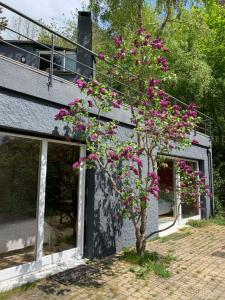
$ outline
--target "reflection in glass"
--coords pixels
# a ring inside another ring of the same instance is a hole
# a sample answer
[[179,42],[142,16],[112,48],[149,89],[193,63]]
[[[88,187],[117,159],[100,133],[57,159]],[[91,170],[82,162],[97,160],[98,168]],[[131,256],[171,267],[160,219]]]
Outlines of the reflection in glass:
[[[198,205],[199,200],[197,196],[195,203],[189,203],[189,204],[184,202],[183,204],[182,202],[182,218],[187,218],[191,217],[196,216],[199,214],[199,203]],[[186,164],[191,166],[193,171],[197,171],[197,164],[196,162],[192,162],[186,161]]]
[[58,252],[76,247],[77,229],[78,192],[78,187],[79,171],[72,170],[72,165],[74,162],[79,160],[79,147],[64,144],[50,143],[48,145],[47,176],[46,183],[45,221],[45,226],[44,253],[47,254]]
[[25,138],[15,137],[0,133],[0,269],[9,267],[35,260],[34,251],[36,240],[36,215],[37,197],[38,175],[39,160],[40,142],[38,141]]
[[174,180],[173,161],[171,160],[167,160],[166,163],[167,163],[167,167],[160,167],[158,170],[158,175],[160,178],[159,184],[160,190],[158,205],[159,222],[162,223],[160,224],[165,223],[169,221],[173,221],[174,219],[175,196],[174,189]]

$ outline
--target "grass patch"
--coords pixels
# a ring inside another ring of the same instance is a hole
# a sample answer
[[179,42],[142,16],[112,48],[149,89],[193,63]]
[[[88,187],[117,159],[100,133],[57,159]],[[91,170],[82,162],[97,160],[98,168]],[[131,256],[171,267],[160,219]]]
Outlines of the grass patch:
[[196,228],[200,228],[205,227],[209,225],[210,225],[210,224],[209,220],[191,220],[190,218],[186,224],[192,227]]
[[5,300],[9,298],[9,297],[12,298],[10,297],[15,296],[21,294],[22,294],[30,289],[34,288],[37,284],[37,280],[36,282],[26,284],[20,287],[15,288],[12,290],[11,290],[4,292],[0,293],[0,300]]
[[161,238],[160,237],[160,242],[162,243],[170,241],[176,241],[184,238],[190,235],[191,235],[191,231],[187,229],[183,230],[179,232],[176,232]]
[[213,223],[218,225],[225,226],[225,218],[222,216],[217,216],[211,219],[210,218],[209,221],[211,220],[212,222]]
[[221,226],[225,226],[225,218],[222,216],[218,216],[205,220],[189,220],[187,223],[187,225],[192,226],[190,227],[200,228],[208,226],[212,224],[216,224]]
[[122,258],[123,259],[130,263],[134,265],[134,266],[130,268],[130,271],[134,273],[138,278],[142,279],[146,279],[146,278],[150,272],[153,272],[160,277],[164,278],[168,278],[172,275],[171,274],[167,269],[171,262],[172,261],[176,259],[173,256],[169,255],[163,256],[156,252],[151,252],[147,251],[142,255],[137,254],[135,250],[126,249]]

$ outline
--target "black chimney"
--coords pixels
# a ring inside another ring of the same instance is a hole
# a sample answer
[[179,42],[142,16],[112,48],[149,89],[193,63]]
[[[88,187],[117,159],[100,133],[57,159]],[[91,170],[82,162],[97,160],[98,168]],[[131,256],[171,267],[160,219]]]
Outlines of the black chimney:
[[[91,12],[82,11],[78,11],[78,36],[77,43],[81,45],[90,50],[92,50],[92,27]],[[94,77],[93,76],[93,70],[92,70],[87,67],[93,68],[93,59],[94,59],[92,54],[86,50],[79,47],[77,47],[77,72],[82,75],[85,79]]]

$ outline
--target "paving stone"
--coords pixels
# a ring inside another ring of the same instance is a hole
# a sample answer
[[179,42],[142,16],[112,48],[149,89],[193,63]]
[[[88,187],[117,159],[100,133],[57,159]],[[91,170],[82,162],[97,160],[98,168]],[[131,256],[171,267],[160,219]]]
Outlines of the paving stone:
[[[151,273],[145,280],[137,279],[134,273],[129,272],[131,265],[121,260],[119,254],[103,260],[97,261],[93,266],[100,271],[95,274],[90,274],[84,279],[73,282],[68,289],[62,285],[55,285],[49,280],[41,281],[35,288],[22,292],[14,292],[6,299],[15,300],[34,300],[38,299],[42,300],[46,299],[51,300],[123,300],[190,300],[225,300],[225,227],[216,225],[211,225],[207,227],[191,230],[191,234],[182,239],[164,242],[157,240],[150,242],[147,246],[149,251],[156,251],[161,254],[169,254],[176,257],[176,260],[171,263],[169,270],[173,276],[167,279],[160,278]],[[54,292],[50,293],[51,284],[52,284]],[[218,253],[221,255],[212,255]]]

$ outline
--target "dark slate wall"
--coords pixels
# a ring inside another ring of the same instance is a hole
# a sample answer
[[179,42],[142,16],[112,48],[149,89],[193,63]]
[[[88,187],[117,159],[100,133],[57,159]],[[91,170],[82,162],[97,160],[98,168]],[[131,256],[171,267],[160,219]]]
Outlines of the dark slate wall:
[[[89,257],[100,257],[112,254],[126,246],[130,246],[135,244],[135,237],[133,225],[129,220],[122,220],[118,217],[119,205],[119,201],[111,187],[109,180],[98,170],[88,170],[87,196],[86,205],[87,216],[86,221],[87,226],[86,239],[86,255]],[[158,202],[152,197],[150,200],[150,208],[148,211],[148,219],[147,232],[152,232],[158,229]],[[127,136],[130,134],[132,129],[126,126],[120,126],[119,131],[120,137],[125,140],[127,140]],[[144,162],[144,166],[148,167]]]

